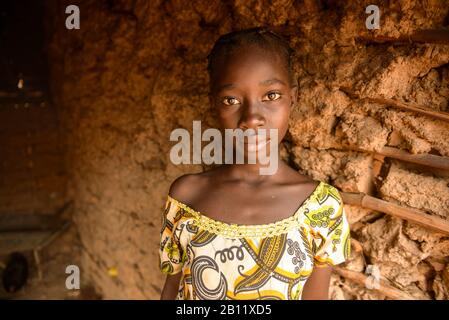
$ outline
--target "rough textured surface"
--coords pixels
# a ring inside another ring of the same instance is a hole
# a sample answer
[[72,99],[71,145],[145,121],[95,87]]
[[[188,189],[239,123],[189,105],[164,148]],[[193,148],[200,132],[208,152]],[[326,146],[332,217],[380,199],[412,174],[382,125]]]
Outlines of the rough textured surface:
[[[169,162],[169,133],[176,127],[191,129],[193,120],[203,120],[203,129],[216,124],[207,99],[206,55],[219,34],[233,30],[267,24],[283,28],[297,54],[295,65],[300,87],[299,104],[291,114],[290,131],[282,153],[298,170],[316,179],[332,183],[343,191],[364,192],[447,217],[448,189],[445,176],[421,174],[405,166],[386,169],[391,160],[384,159],[381,184],[375,182],[373,154],[347,150],[352,147],[375,152],[387,144],[411,152],[449,156],[449,123],[382,105],[368,102],[357,97],[380,97],[421,104],[428,109],[447,111],[449,60],[448,46],[431,44],[358,42],[357,38],[398,37],[423,28],[438,28],[447,25],[449,9],[445,0],[378,1],[381,12],[381,28],[372,32],[365,28],[365,9],[372,1],[187,1],[142,1],[83,1],[80,5],[82,17],[81,30],[69,31],[64,28],[64,8],[69,2],[55,1],[48,5],[49,50],[52,63],[52,91],[56,105],[60,107],[64,138],[68,151],[66,161],[70,176],[69,195],[75,202],[75,220],[79,229],[83,258],[82,270],[104,298],[158,298],[164,279],[157,269],[157,254],[162,207],[171,181],[182,173],[204,170],[201,166],[175,166]],[[367,263],[379,265],[383,278],[417,298],[448,299],[448,238],[384,215],[347,206],[355,237],[362,243],[366,261],[356,254],[346,267],[363,273]],[[333,299],[382,299],[386,298],[334,274],[331,293]]]
[[449,202],[448,191],[449,179],[445,178],[440,178],[415,172],[409,171],[394,164],[390,169],[388,174],[380,190],[380,192],[385,199],[392,199],[406,204],[411,207],[417,208],[443,217],[444,218],[449,218]]

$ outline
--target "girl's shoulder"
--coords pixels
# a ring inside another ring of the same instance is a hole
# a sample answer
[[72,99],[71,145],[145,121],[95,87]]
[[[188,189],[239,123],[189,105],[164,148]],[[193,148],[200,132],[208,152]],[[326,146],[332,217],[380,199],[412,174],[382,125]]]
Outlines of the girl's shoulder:
[[194,174],[184,174],[173,181],[169,189],[169,195],[174,198],[178,199],[183,200],[187,197],[191,190],[190,190],[193,183],[195,183],[198,179],[196,175]]
[[181,202],[186,204],[191,203],[192,199],[194,199],[199,195],[203,194],[207,187],[209,179],[203,172],[199,173],[191,173],[185,174],[175,179],[172,183],[169,190],[169,196]]

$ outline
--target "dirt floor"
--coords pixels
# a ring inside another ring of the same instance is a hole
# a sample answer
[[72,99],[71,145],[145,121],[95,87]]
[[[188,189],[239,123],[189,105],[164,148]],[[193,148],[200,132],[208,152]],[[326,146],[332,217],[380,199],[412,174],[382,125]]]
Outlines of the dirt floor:
[[[89,284],[83,282],[83,278],[81,274],[80,290],[68,290],[66,287],[66,279],[69,275],[65,273],[66,266],[71,265],[80,265],[81,261],[81,247],[76,228],[73,224],[66,232],[41,251],[39,257],[41,262],[40,266],[42,274],[42,279],[39,279],[37,267],[32,252],[23,252],[29,264],[29,276],[25,285],[20,289],[13,293],[6,292],[2,285],[0,287],[0,299],[78,299],[100,299],[100,297]],[[9,256],[2,256],[1,261],[4,266],[7,263]]]

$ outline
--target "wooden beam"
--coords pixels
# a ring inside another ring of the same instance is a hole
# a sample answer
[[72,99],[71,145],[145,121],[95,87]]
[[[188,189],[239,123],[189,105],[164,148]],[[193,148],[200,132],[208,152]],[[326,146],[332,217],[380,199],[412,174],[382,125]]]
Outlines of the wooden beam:
[[378,36],[367,36],[357,37],[356,41],[364,43],[421,43],[444,44],[449,44],[449,29],[427,29],[425,30],[418,30],[413,33],[409,35],[403,35],[398,37]]
[[423,165],[441,169],[449,170],[449,157],[440,156],[429,154],[411,154],[403,150],[391,147],[385,146],[378,153],[385,156],[405,161]]
[[415,103],[405,102],[399,101],[394,99],[381,97],[371,97],[361,96],[353,91],[349,88],[345,87],[340,87],[340,91],[345,93],[353,99],[358,99],[383,104],[403,110],[410,111],[445,121],[449,121],[449,113],[441,111],[429,110],[429,108]]
[[449,157],[433,155],[431,154],[412,154],[400,149],[392,147],[385,146],[380,150],[375,151],[371,150],[368,150],[356,147],[347,146],[346,149],[335,149],[342,151],[348,151],[365,152],[370,153],[374,155],[379,155],[404,161],[417,164],[426,166],[445,170],[449,170]]
[[445,112],[429,110],[428,108],[418,105],[419,104],[401,102],[396,100],[378,97],[365,97],[361,99],[364,99],[373,102],[377,103],[384,104],[398,108],[406,111],[410,111],[445,121],[449,121],[449,113]]
[[344,87],[340,87],[340,90],[352,98],[368,101],[372,102],[386,105],[397,108],[402,110],[409,111],[417,113],[445,121],[449,121],[449,113],[440,111],[431,110],[427,107],[422,106],[414,103],[408,103],[389,98],[379,97],[360,96],[358,93],[352,92],[350,88]]
[[[390,285],[386,282],[380,278],[379,285],[377,288],[370,289],[366,289],[375,292],[396,300],[418,300],[418,299],[405,292],[401,291],[401,290]],[[360,285],[365,287],[369,277],[362,273],[345,269],[337,266],[333,267],[333,269],[336,273],[343,277]]]
[[449,234],[449,221],[435,216],[430,215],[420,210],[406,207],[370,196],[363,193],[353,193],[341,192],[344,204],[356,205],[365,208],[381,212],[409,221],[438,232]]

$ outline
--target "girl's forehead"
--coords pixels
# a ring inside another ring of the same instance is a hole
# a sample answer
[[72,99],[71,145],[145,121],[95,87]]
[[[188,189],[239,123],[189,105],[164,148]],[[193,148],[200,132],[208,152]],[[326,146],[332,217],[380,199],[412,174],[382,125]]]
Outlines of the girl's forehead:
[[221,59],[221,65],[225,68],[235,64],[269,64],[273,65],[273,68],[282,68],[282,63],[281,65],[282,60],[280,54],[276,53],[272,50],[267,49],[263,49],[254,45],[253,45],[240,48],[234,51],[229,54],[224,56],[224,59]]
[[216,84],[220,84],[223,82],[232,82],[245,80],[249,81],[253,79],[258,81],[267,79],[262,79],[260,78],[277,77],[288,82],[288,71],[285,63],[280,56],[280,55],[270,51],[257,48],[255,49],[251,48],[250,50],[242,49],[227,56],[222,59],[217,66],[215,75],[212,81]]

